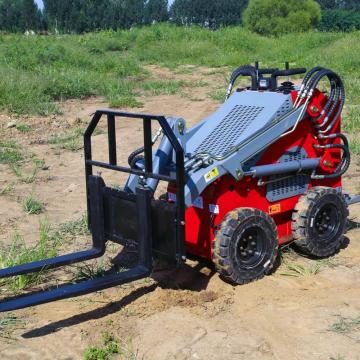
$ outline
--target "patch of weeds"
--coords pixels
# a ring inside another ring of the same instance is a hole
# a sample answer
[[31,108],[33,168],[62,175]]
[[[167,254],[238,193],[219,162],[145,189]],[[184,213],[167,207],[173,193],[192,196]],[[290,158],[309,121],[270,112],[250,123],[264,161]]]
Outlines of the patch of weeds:
[[21,152],[18,147],[14,142],[10,141],[8,142],[0,142],[0,164],[5,164],[9,165],[16,164],[23,160],[23,157]]
[[352,318],[347,318],[339,315],[339,319],[329,327],[329,331],[341,334],[348,334],[355,331],[360,331],[360,316]]
[[93,346],[86,349],[84,355],[84,360],[108,360],[112,359],[116,356],[124,360],[137,360],[137,354],[133,351],[131,342],[127,344],[121,345],[116,337],[112,333],[106,332],[102,336],[102,347],[95,347]]
[[23,328],[25,323],[24,320],[18,318],[14,315],[10,313],[11,314],[5,314],[0,316],[0,338],[2,338],[8,340],[15,340],[13,336],[13,332],[18,329]]
[[340,264],[338,259],[334,257],[330,257],[330,258],[321,259],[317,260],[317,262],[320,266],[320,267],[324,266],[332,269],[338,267]]
[[25,124],[17,124],[16,127],[17,130],[22,133],[27,133],[31,131],[31,127],[29,125]]
[[78,282],[86,280],[95,279],[103,276],[106,272],[104,264],[101,260],[101,262],[94,261],[93,263],[89,264],[84,264],[80,266],[74,266],[75,271],[73,273],[73,277],[72,281],[74,282]]
[[343,356],[339,355],[334,355],[336,356],[330,356],[329,360],[345,360],[347,359]]
[[[34,262],[54,257],[58,254],[59,240],[51,235],[51,228],[46,220],[41,220],[39,227],[39,242],[34,246],[30,247],[26,245],[22,236],[18,232],[14,232],[11,238],[11,245],[7,247],[0,247],[0,268],[4,268],[16,266],[31,262]],[[22,275],[16,277],[3,279],[0,280],[0,286],[6,287],[6,289],[15,292],[25,289],[33,285],[37,285],[43,281],[46,273],[46,268],[42,271],[37,273]]]
[[123,191],[124,189],[123,187],[117,184],[111,184],[110,187],[115,190],[119,191]]
[[287,270],[286,272],[282,273],[282,275],[287,276],[302,277],[306,277],[313,276],[319,273],[321,268],[321,264],[316,264],[308,266],[303,264],[295,263],[285,263]]
[[345,131],[350,134],[360,131],[360,107],[358,106],[349,106],[345,115],[344,116],[343,126]]
[[90,232],[88,228],[87,217],[86,215],[85,215],[83,216],[77,220],[69,221],[60,225],[56,233],[58,237],[65,237],[72,236],[70,237],[90,235]]
[[188,100],[195,101],[202,101],[203,99],[192,95],[188,93],[184,92],[181,92],[180,95],[182,98],[190,99]]
[[32,160],[32,166],[31,173],[28,175],[24,175],[24,174],[19,163],[11,165],[11,169],[13,172],[21,182],[28,184],[33,183],[35,180],[38,172],[40,168],[44,166],[44,162],[43,160],[39,160],[35,158],[35,159]]
[[355,136],[350,142],[350,149],[351,153],[355,155],[360,156],[360,141],[356,135]]
[[177,74],[182,74],[187,75],[192,74],[199,68],[195,66],[182,66],[174,70],[174,73]]
[[185,81],[184,84],[186,87],[195,88],[204,87],[209,86],[209,83],[203,80],[197,80],[195,81]]
[[135,96],[130,95],[128,96],[122,96],[114,97],[109,100],[109,105],[110,107],[119,108],[125,107],[134,108],[140,108],[144,106],[143,102],[138,101]]
[[303,264],[297,261],[297,254],[290,248],[286,248],[281,250],[281,254],[282,263],[286,270],[280,274],[284,276],[302,277],[306,277],[313,276],[319,273],[322,267],[320,262],[315,262],[317,263],[309,265],[307,264]]
[[211,99],[220,103],[223,103],[225,101],[225,97],[226,91],[222,89],[217,89],[208,93],[208,95]]
[[15,189],[14,190],[14,186],[10,185],[5,186],[4,188],[0,189],[0,196],[4,196],[9,195],[13,193]]
[[143,83],[142,82],[141,87],[142,89],[154,96],[165,95],[173,95],[179,93],[184,83],[183,81],[147,81]]
[[35,198],[34,192],[32,192],[24,199],[23,204],[23,209],[27,214],[32,215],[36,215],[40,214],[43,210],[44,209],[44,205],[39,201]]
[[76,128],[70,132],[59,134],[54,135],[50,138],[49,143],[55,146],[56,150],[57,149],[67,150],[75,152],[83,148],[83,129],[79,127]]

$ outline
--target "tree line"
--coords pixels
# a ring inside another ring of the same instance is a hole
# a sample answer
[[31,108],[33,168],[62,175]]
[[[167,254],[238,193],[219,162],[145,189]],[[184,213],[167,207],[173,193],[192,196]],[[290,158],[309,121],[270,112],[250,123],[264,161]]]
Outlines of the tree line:
[[[0,0],[0,31],[21,32],[28,30],[44,30],[57,31],[61,33],[78,33],[109,29],[127,29],[137,25],[145,25],[157,22],[171,21],[179,25],[191,25],[195,24],[205,28],[215,29],[225,26],[242,24],[244,10],[248,7],[249,1],[261,3],[274,1],[275,0],[175,0],[170,7],[168,0],[44,0],[44,8],[41,12],[33,0]],[[353,28],[360,28],[360,16],[352,14],[354,10],[360,11],[360,0],[317,0],[321,7],[323,19],[319,25],[321,30],[347,30]],[[346,28],[339,28],[340,25]]]

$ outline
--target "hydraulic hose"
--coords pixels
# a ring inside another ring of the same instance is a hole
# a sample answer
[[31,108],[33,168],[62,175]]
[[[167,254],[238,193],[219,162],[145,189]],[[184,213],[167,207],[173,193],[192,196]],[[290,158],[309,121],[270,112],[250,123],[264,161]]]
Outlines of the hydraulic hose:
[[255,67],[254,67],[250,65],[246,65],[238,68],[233,72],[231,76],[229,86],[226,95],[226,100],[229,98],[236,80],[240,76],[250,76],[251,78],[251,90],[256,90],[258,86],[257,81],[257,73]]
[[346,173],[349,168],[351,161],[351,155],[349,149],[349,144],[348,140],[344,134],[340,133],[336,133],[328,135],[319,135],[319,139],[333,139],[340,138],[343,142],[343,144],[337,144],[319,145],[315,145],[316,148],[327,149],[332,149],[339,148],[343,150],[344,152],[341,163],[338,165],[333,174],[321,175],[312,174],[312,179],[333,179],[341,176]]
[[[131,168],[134,168],[136,162],[137,161],[140,160],[139,155],[143,153],[144,153],[145,149],[144,147],[140,147],[130,154],[128,158],[128,163]],[[136,161],[134,161],[135,160],[136,158]]]

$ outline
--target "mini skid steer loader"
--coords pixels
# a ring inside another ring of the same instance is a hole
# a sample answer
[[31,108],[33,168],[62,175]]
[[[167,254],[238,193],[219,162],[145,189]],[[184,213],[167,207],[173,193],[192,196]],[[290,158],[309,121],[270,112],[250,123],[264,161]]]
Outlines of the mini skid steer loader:
[[[306,73],[306,69],[273,69],[261,69],[257,63],[253,66],[240,66],[232,75],[224,104],[213,114],[188,130],[183,118],[128,113],[112,110],[100,110],[95,113],[84,135],[86,185],[89,226],[91,230],[93,245],[91,249],[59,257],[0,270],[0,279],[55,268],[104,256],[108,241],[137,247],[139,265],[126,271],[19,297],[10,298],[0,302],[0,311],[8,311],[90,293],[146,277],[152,273],[153,259],[164,258],[177,265],[184,262],[188,254],[213,261],[222,278],[234,284],[244,284],[258,279],[271,272],[277,257],[279,247],[293,241],[302,252],[315,257],[327,257],[337,252],[343,244],[347,226],[348,206],[360,201],[360,197],[344,194],[342,190],[342,175],[348,170],[350,163],[349,143],[341,130],[341,116],[345,101],[344,83],[337,74],[323,67],[316,67],[307,73],[299,87],[289,80],[289,76]],[[144,146],[129,155],[129,166],[119,166],[116,144],[116,122],[125,118],[142,121]],[[109,157],[108,163],[94,160],[92,150],[92,135],[102,119],[107,120]],[[130,174],[121,191],[106,185],[102,177],[93,173],[93,168],[103,168]],[[154,195],[160,181],[168,182],[167,193],[156,200]],[[250,86],[232,91],[239,77],[249,77]],[[329,92],[321,92],[318,85],[329,81]],[[154,121],[161,126],[153,138],[152,129]]]

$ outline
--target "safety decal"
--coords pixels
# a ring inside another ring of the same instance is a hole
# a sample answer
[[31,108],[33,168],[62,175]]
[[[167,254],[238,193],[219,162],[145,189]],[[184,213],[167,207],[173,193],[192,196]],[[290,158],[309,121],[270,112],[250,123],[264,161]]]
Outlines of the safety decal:
[[271,215],[276,214],[281,212],[281,204],[279,203],[280,204],[276,204],[269,207],[269,214]]
[[219,171],[217,167],[214,168],[204,176],[206,183],[209,183],[210,182],[218,176],[219,176]]

